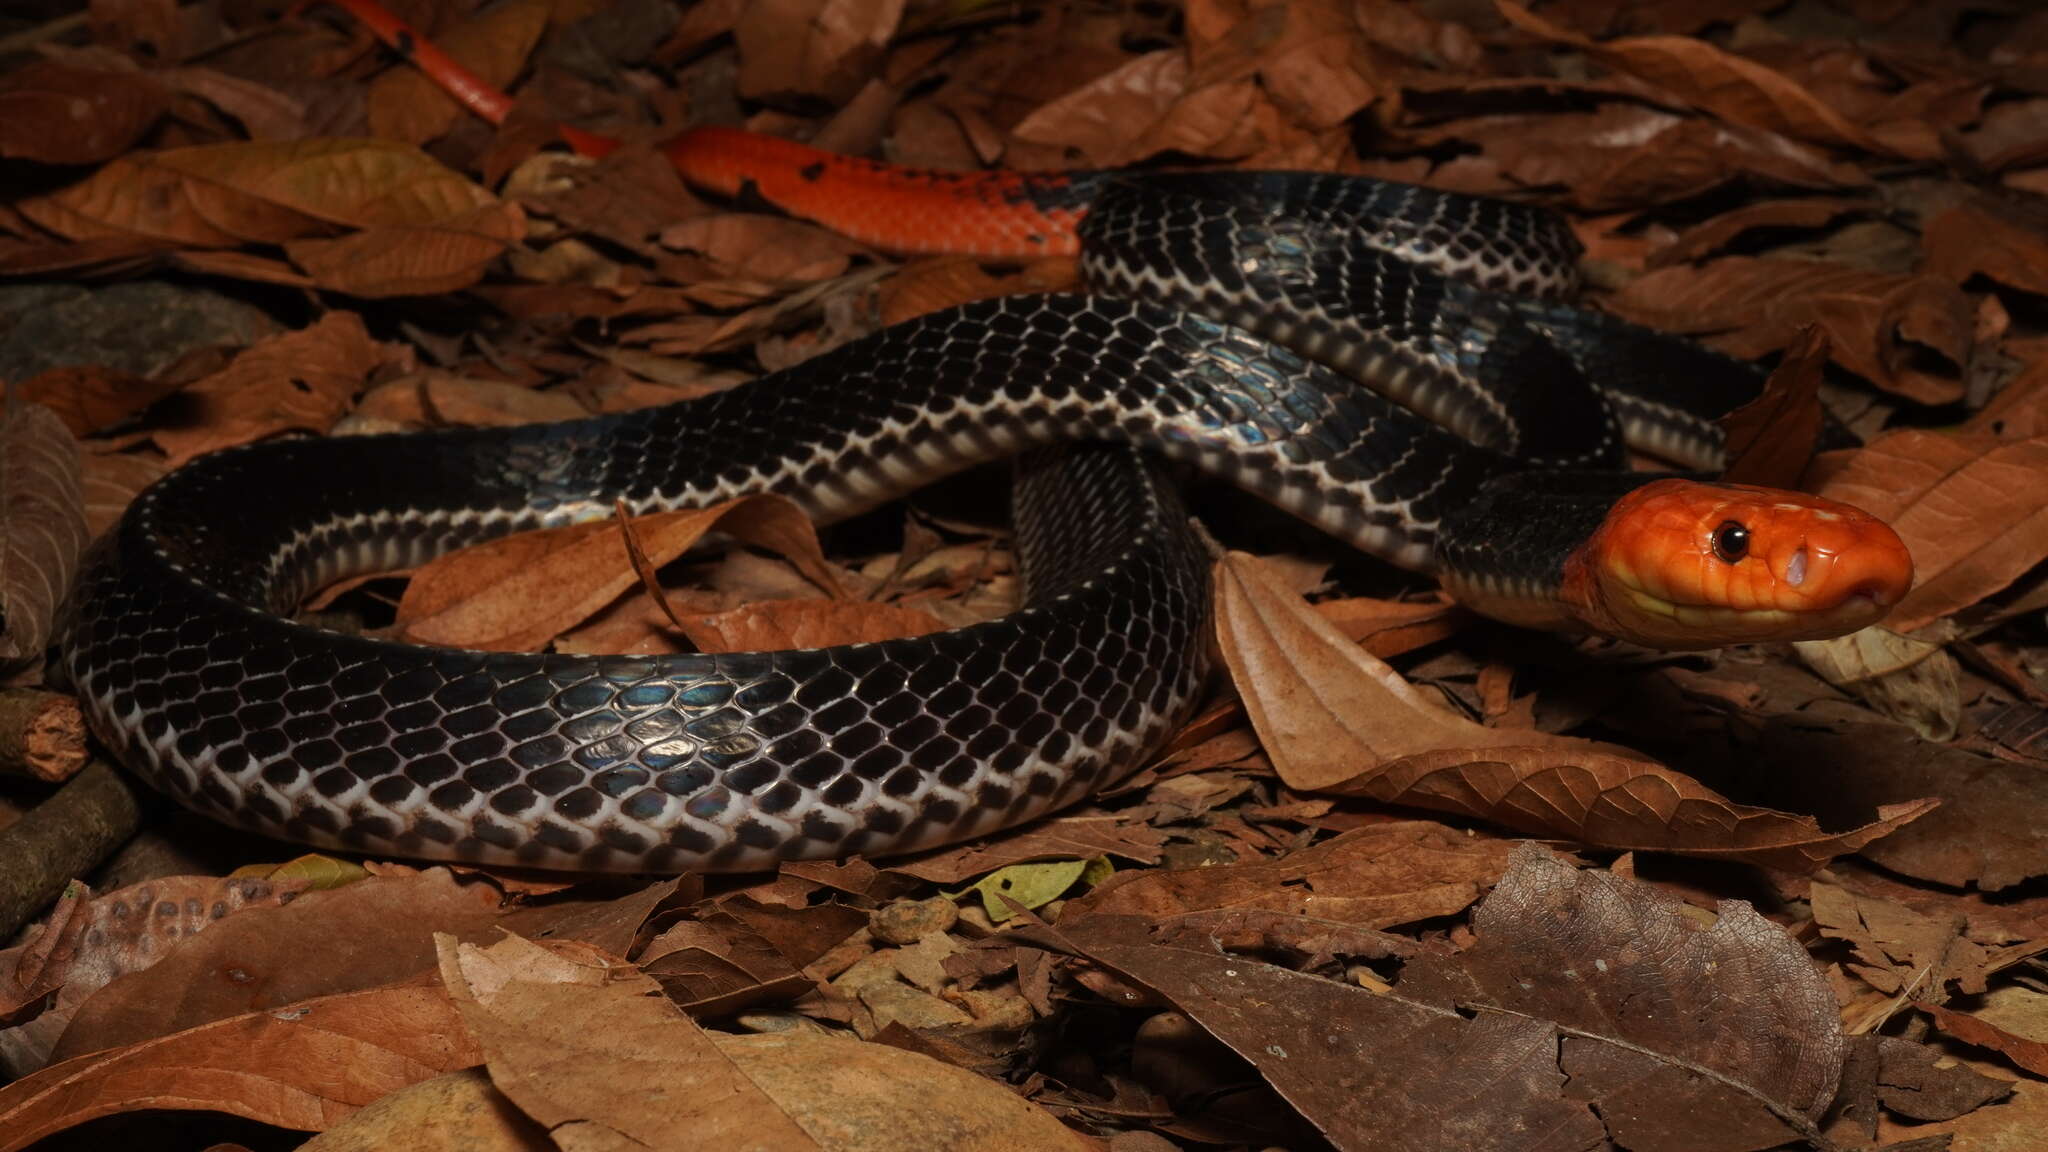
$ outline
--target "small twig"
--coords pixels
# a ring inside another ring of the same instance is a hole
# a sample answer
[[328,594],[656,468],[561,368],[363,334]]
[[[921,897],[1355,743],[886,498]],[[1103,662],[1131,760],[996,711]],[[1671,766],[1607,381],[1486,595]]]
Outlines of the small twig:
[[0,689],[0,773],[27,776],[53,783],[71,778],[87,761],[85,725],[76,701],[72,696],[35,689]]
[[0,832],[0,940],[6,940],[64,890],[66,883],[99,865],[134,834],[140,823],[139,799],[131,784],[108,762],[96,758],[53,795]]

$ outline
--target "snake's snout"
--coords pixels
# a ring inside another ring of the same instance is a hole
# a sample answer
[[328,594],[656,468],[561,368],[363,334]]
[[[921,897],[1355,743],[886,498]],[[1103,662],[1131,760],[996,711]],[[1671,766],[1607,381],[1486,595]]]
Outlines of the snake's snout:
[[1726,644],[1835,637],[1881,621],[1910,588],[1914,568],[1906,547],[1889,525],[1854,507],[1812,496],[1746,486],[1667,480],[1646,485],[1618,501],[1584,549],[1582,590],[1589,615],[1601,629],[1643,643],[1670,648],[1705,648]]

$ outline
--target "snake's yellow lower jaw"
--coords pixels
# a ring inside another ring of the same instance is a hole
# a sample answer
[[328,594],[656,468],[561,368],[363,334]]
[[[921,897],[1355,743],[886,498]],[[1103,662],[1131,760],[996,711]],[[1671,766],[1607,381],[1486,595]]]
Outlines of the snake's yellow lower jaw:
[[1857,591],[1830,607],[1813,609],[1761,608],[1743,609],[1724,606],[1673,603],[1630,585],[1611,590],[1606,604],[1612,620],[1609,634],[1649,646],[1673,650],[1700,650],[1738,644],[1830,639],[1881,622],[1891,609],[1891,599],[1883,590]]

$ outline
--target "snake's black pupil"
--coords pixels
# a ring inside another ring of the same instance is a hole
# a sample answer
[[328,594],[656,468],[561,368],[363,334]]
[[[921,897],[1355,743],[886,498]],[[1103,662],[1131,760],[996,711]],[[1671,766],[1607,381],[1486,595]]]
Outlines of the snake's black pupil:
[[1723,561],[1732,564],[1742,559],[1748,552],[1750,541],[1749,530],[1742,524],[1733,520],[1723,522],[1714,532],[1712,542],[1715,555]]

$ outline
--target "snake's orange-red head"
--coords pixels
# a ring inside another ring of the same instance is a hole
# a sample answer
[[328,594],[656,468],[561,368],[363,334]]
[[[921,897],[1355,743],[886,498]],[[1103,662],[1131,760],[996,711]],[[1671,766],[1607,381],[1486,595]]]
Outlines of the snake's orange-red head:
[[1880,622],[1911,586],[1914,566],[1904,544],[1887,524],[1854,507],[1816,497],[1741,485],[1664,480],[1645,485],[1617,502],[1600,527],[1568,564],[1563,593],[1587,622],[1602,632],[1660,648],[1695,649],[1750,642],[1828,638]]

